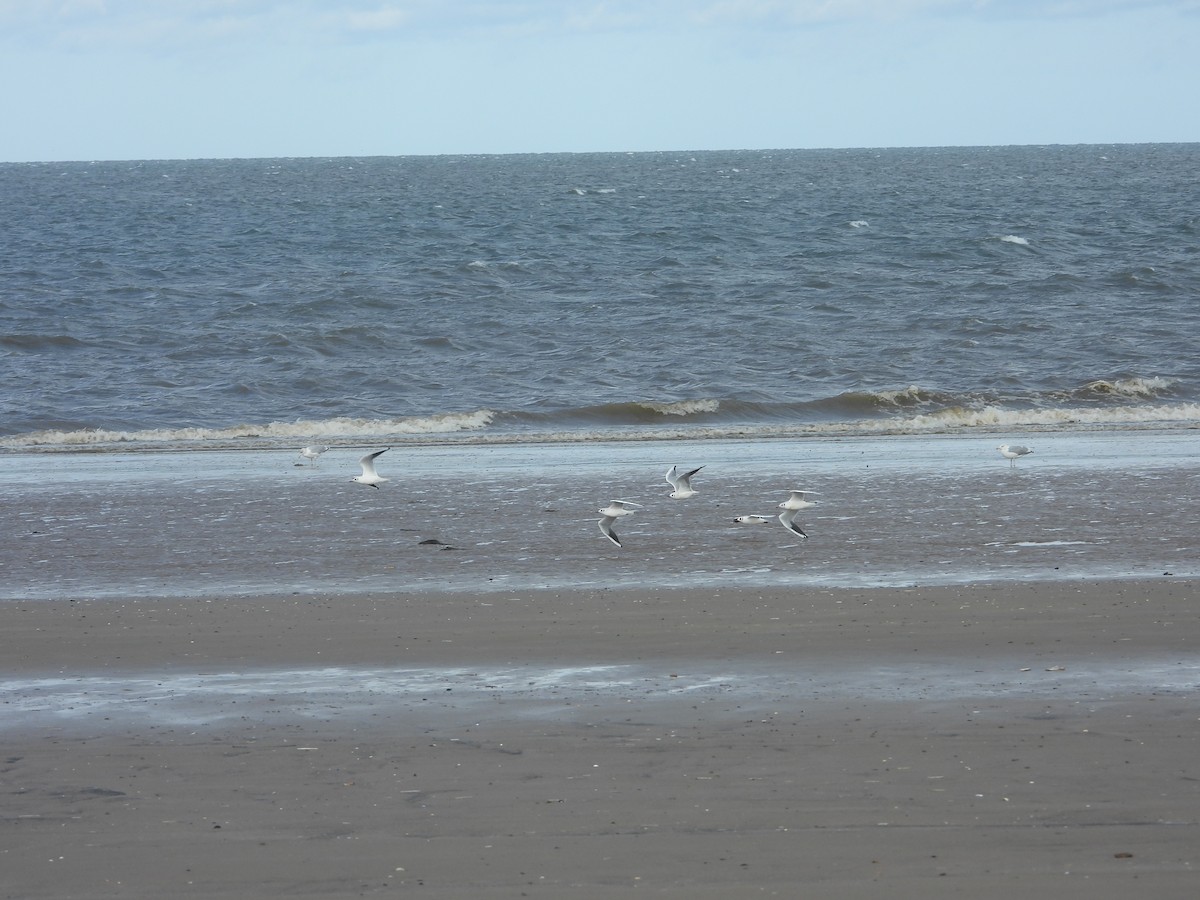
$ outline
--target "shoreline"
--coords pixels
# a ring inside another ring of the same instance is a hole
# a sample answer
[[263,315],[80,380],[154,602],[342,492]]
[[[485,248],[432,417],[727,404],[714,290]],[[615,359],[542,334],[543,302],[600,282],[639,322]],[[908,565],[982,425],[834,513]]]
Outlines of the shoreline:
[[[632,444],[791,443],[968,440],[988,441],[1018,433],[1052,438],[1185,437],[1200,429],[1200,422],[1185,415],[1088,421],[1076,410],[1062,410],[1075,416],[1039,422],[1036,417],[1009,422],[931,423],[892,419],[815,422],[796,425],[769,423],[689,424],[672,427],[618,426],[603,428],[565,428],[551,431],[533,430],[430,432],[386,432],[313,434],[310,430],[276,437],[240,436],[225,438],[130,439],[122,438],[91,442],[17,441],[48,432],[33,432],[0,436],[0,457],[93,456],[210,453],[294,453],[298,444],[317,441],[337,450],[360,450],[384,443],[398,450],[521,450],[540,445],[565,448],[595,444],[628,445]],[[1155,407],[1175,412],[1200,407],[1191,401],[1173,401]],[[93,434],[90,429],[66,434]]]
[[5,864],[8,897],[386,897],[418,887],[429,896],[608,898],[636,891],[677,898],[743,896],[1074,896],[1118,900],[1139,889],[1163,897],[1190,897],[1200,865],[1196,697],[1200,687],[1200,581],[1143,581],[812,590],[540,591],[486,594],[0,603],[4,654]]
[[[117,599],[126,592],[146,597],[300,591],[318,596],[428,590],[507,592],[528,585],[567,592],[584,587],[718,586],[811,588],[1041,580],[1199,576],[1195,504],[1195,442],[1177,434],[1142,440],[1068,437],[1038,440],[1034,455],[1011,467],[991,443],[975,439],[677,444],[669,450],[644,444],[395,452],[383,457],[388,483],[375,492],[349,482],[358,471],[357,453],[327,453],[319,466],[295,465],[296,452],[74,456],[55,465],[55,490],[46,490],[45,457],[9,459],[0,489],[13,511],[12,539],[0,546],[0,598]],[[805,525],[811,539],[798,544],[782,527],[752,528],[734,524],[734,516],[770,513],[797,486],[821,493]],[[677,460],[704,466],[699,495],[683,504],[667,499],[663,472]],[[624,547],[613,547],[597,529],[597,510],[615,496],[644,504],[621,528]]]

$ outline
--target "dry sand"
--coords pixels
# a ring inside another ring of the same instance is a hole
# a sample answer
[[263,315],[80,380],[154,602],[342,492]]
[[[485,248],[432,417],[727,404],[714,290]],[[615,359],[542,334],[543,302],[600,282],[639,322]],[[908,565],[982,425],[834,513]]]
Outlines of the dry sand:
[[491,897],[750,897],[1191,898],[1200,895],[1200,584],[1167,578],[1151,582],[1053,583],[900,590],[676,590],[0,603],[0,648],[3,652],[3,839],[0,843],[0,888],[6,898]]

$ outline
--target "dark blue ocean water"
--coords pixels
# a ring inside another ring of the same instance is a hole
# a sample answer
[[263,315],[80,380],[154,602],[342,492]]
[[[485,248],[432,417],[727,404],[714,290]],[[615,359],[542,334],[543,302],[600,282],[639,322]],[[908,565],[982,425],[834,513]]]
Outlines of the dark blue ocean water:
[[1193,428],[1200,424],[1200,303],[1199,144],[922,149],[0,164],[0,446],[7,449],[280,445],[400,440],[581,439],[589,436],[890,433],[1053,428]]

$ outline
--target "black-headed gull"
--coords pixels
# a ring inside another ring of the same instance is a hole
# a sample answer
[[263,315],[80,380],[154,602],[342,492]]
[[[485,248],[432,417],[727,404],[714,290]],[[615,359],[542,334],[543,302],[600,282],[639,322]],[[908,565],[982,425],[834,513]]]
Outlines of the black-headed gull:
[[777,506],[784,511],[778,516],[779,521],[790,531],[803,538],[807,538],[807,534],[794,522],[799,511],[816,505],[815,501],[811,501],[806,498],[815,492],[803,490],[792,490],[788,499]]
[[807,497],[815,495],[815,492],[804,490],[791,490],[789,498],[778,505],[778,508],[794,511],[797,511],[815,506],[817,502],[808,500]]
[[329,446],[317,445],[311,445],[302,448],[299,452],[300,456],[309,461],[314,466],[317,460],[320,455],[329,450]]
[[701,466],[685,473],[680,473],[677,466],[673,465],[664,478],[674,488],[668,496],[673,499],[685,499],[695,496],[697,492],[691,487],[690,478],[705,467]]
[[1010,467],[1015,466],[1016,459],[1033,452],[1032,448],[1020,445],[1012,445],[1004,444],[997,448],[1001,455],[1010,461]]
[[734,522],[740,524],[767,524],[775,520],[776,516],[748,514],[735,517]]
[[363,455],[359,461],[363,474],[352,477],[351,481],[378,488],[379,483],[389,481],[386,477],[381,476],[376,472],[374,461],[381,454],[387,452],[390,448]]
[[605,536],[617,546],[622,546],[620,539],[612,527],[617,518],[631,514],[642,506],[631,501],[612,500],[608,506],[598,511],[603,517],[598,523],[599,528]]

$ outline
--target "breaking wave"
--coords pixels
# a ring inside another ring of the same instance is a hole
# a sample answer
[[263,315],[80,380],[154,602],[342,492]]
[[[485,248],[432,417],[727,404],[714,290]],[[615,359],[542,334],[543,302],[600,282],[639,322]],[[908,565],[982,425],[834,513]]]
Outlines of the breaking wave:
[[664,416],[688,416],[697,414],[712,413],[718,412],[720,408],[720,402],[712,399],[703,399],[701,400],[688,400],[665,403],[644,402],[637,404]]
[[1113,381],[1099,380],[1088,383],[1081,391],[1082,396],[1093,395],[1099,398],[1112,397],[1143,398],[1160,396],[1169,391],[1175,383],[1173,380],[1159,377],[1144,378],[1132,377]]
[[971,431],[1095,429],[1200,428],[1200,402],[1149,402],[1172,388],[1169,379],[1131,378],[1091,383],[1056,397],[1057,402],[956,396],[915,386],[871,392],[850,392],[814,401],[771,403],[708,399],[655,402],[641,401],[540,412],[483,410],[398,418],[336,418],[210,428],[190,427],[122,431],[97,428],[40,431],[0,438],[0,448],[11,451],[78,450],[207,449],[287,446],[319,441],[333,445],[380,441],[419,443],[461,443],[554,442],[590,440],[654,440],[753,437],[932,434]]
[[478,410],[470,413],[452,413],[414,418],[376,419],[339,417],[321,421],[305,420],[287,423],[245,424],[222,428],[187,427],[150,429],[138,431],[120,431],[98,428],[69,431],[49,430],[14,436],[0,441],[0,446],[10,449],[32,449],[42,447],[83,448],[121,445],[127,449],[132,445],[161,446],[196,445],[234,446],[249,443],[278,444],[316,439],[325,440],[402,436],[445,435],[487,428],[496,414],[489,410]]

